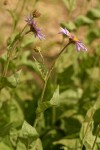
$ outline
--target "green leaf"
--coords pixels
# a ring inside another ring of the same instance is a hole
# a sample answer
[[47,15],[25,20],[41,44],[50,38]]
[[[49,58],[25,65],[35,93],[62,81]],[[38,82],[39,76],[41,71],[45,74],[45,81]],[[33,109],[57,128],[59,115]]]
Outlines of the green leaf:
[[61,26],[64,28],[66,28],[70,31],[72,31],[76,29],[76,25],[72,22],[70,21],[67,23],[63,22],[62,24],[61,22]]
[[67,150],[69,149],[65,146],[62,146],[61,149],[63,150]]
[[19,76],[21,72],[22,71],[19,71],[9,77],[1,77],[0,80],[0,89],[4,88],[5,87],[15,88],[18,84],[19,82]]
[[39,143],[36,145],[35,141],[36,143],[37,140],[39,136],[35,128],[33,127],[25,121],[24,122],[20,131],[19,130],[19,135],[17,141],[17,147],[16,145],[17,149],[18,150],[27,150],[25,149],[36,150],[34,149],[35,145],[37,146],[36,147],[36,148],[41,145]]
[[[94,68],[90,68],[86,70],[87,72],[90,76],[90,78],[95,80],[98,79],[98,81],[100,76],[99,75],[100,71],[99,67],[92,67]],[[92,75],[91,73],[92,71]]]
[[18,71],[9,77],[7,77],[7,80],[10,86],[10,87],[14,88],[18,85],[19,81],[20,73],[21,75],[21,70]]
[[53,106],[57,106],[59,103],[59,87],[58,85],[54,93],[52,99],[51,97],[50,104]]
[[100,38],[100,28],[96,28],[91,30],[90,29],[89,33],[88,33],[86,38],[88,43],[90,43],[94,41],[96,39]]
[[85,16],[82,15],[78,17],[75,22],[76,26],[81,27],[79,26],[85,25],[89,25],[93,23],[93,21],[89,18]]
[[[97,101],[93,107],[89,109],[86,115],[84,122],[83,122],[80,134],[80,137],[82,141],[82,144],[85,145],[86,149],[88,150],[92,149],[94,141],[95,141],[96,136],[93,135],[93,131],[95,123],[97,125],[98,120],[95,119],[95,117],[97,113],[98,109],[100,109],[100,100],[97,100]],[[95,146],[94,150],[97,150],[97,145],[96,144],[99,143],[100,139],[99,136],[96,141]]]
[[19,135],[19,137],[24,139],[31,138],[34,140],[35,138],[35,141],[38,137],[39,136],[35,128],[33,127],[25,121],[24,121],[20,132]]
[[100,108],[96,110],[93,116],[94,124],[93,134],[96,135],[96,130],[97,132],[98,125],[100,125]]
[[12,123],[17,127],[19,127],[22,123],[24,120],[24,115],[22,110],[18,102],[13,99],[12,99],[9,104],[8,107],[9,105],[9,112],[10,118],[10,122],[14,122]]
[[100,9],[94,8],[93,8],[87,12],[87,17],[89,17],[91,19],[95,20],[96,19],[100,19]]
[[2,142],[0,142],[0,150],[13,150],[13,148],[9,147],[9,146]]
[[31,52],[29,51],[25,51],[23,55],[22,54],[21,59],[19,63],[21,64],[19,65],[24,65],[30,69],[35,70],[37,72],[38,72],[37,69],[36,65],[34,61],[29,59],[29,57],[31,54]]
[[92,119],[95,109],[93,108],[91,108],[87,113],[86,117],[83,123],[81,130],[80,135],[82,142],[85,146],[87,150],[92,149],[93,144],[95,139],[95,136],[92,135],[93,124],[93,120]]
[[57,106],[59,103],[59,86],[58,86],[55,91],[50,101],[43,102],[39,103],[39,105],[36,112],[39,113],[43,112],[47,109],[53,106]]
[[13,33],[11,36],[11,37],[8,38],[7,43],[7,49],[8,51],[11,47],[12,49],[12,47],[16,41],[21,39],[20,33],[18,31],[17,33]]
[[9,87],[14,88],[13,83],[12,85],[12,81],[11,83],[7,78],[8,77],[1,77],[0,80],[0,89],[1,89],[5,87]]
[[22,48],[26,48],[25,47],[30,45],[30,44],[34,43],[34,39],[35,39],[33,35],[29,37],[25,37],[22,42],[21,45]]
[[76,89],[70,89],[63,91],[65,92],[60,93],[59,99],[60,97],[60,103],[66,103],[67,100],[67,104],[77,103],[77,100],[80,99],[83,93],[83,90],[80,88]]
[[59,140],[54,142],[53,144],[59,144],[63,145],[67,148],[69,148],[65,150],[72,149],[81,150],[79,148],[80,144],[79,146],[79,140],[77,139],[61,139]]
[[35,141],[34,142],[31,147],[33,148],[29,150],[43,150],[42,144],[40,139],[39,138]]
[[36,111],[37,114],[43,112],[49,108],[51,107],[51,105],[49,101],[45,102],[40,103]]
[[34,58],[36,67],[37,67],[37,70],[44,80],[46,79],[47,72],[47,68],[46,67],[43,63],[38,61]]
[[10,123],[4,126],[5,127],[0,128],[0,137],[2,137],[2,138],[8,135],[10,130],[12,127],[12,123]]

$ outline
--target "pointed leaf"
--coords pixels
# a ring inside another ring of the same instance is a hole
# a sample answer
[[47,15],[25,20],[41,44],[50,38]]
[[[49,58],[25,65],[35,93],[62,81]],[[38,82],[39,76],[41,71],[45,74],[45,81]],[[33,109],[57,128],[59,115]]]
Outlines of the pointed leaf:
[[46,102],[39,103],[39,105],[36,112],[39,113],[43,112],[47,109],[53,106],[57,106],[59,103],[59,86],[58,86],[55,91],[50,101],[46,101]]
[[45,79],[47,74],[47,70],[46,66],[42,63],[41,63],[34,58],[37,69],[40,74],[45,81]]
[[55,91],[52,98],[51,97],[50,104],[54,106],[55,106],[59,104],[59,86],[58,86]]
[[37,139],[39,135],[38,134],[35,128],[33,127],[25,121],[24,120],[22,127],[22,128],[19,134],[19,137],[24,139],[28,139],[29,137],[33,139]]

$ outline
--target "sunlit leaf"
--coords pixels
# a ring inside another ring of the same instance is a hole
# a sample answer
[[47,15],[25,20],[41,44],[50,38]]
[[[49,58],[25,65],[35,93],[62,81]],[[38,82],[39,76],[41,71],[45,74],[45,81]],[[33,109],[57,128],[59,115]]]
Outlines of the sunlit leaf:
[[16,145],[17,149],[17,150],[21,150],[19,149],[24,150],[26,150],[29,146],[30,150],[35,150],[35,149],[39,150],[36,148],[40,148],[42,150],[42,146],[40,140],[38,140],[38,136],[39,136],[35,128],[33,127],[25,121],[24,122],[20,131],[19,134],[17,141],[17,147]]
[[[33,139],[33,140],[38,138],[39,135],[38,134],[35,128],[33,127],[25,121],[24,120],[20,133],[19,134],[20,138],[27,139],[29,138],[29,137]],[[30,140],[31,140],[32,139],[30,139]]]
[[40,139],[39,138],[35,141],[34,142],[31,147],[32,147],[31,150],[43,150],[42,144]]
[[[73,149],[81,150],[78,148],[80,147],[78,139],[62,139],[60,140],[59,140],[53,143],[56,144],[60,144],[66,147],[66,149],[64,150]],[[69,149],[67,149],[67,148],[68,148]]]

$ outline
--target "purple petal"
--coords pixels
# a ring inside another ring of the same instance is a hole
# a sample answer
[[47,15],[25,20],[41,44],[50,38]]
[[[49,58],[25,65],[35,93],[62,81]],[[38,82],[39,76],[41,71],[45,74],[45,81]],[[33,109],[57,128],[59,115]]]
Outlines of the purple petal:
[[80,48],[86,51],[87,51],[87,49],[83,43],[79,41],[77,43],[79,47],[80,45]]
[[35,37],[38,37],[40,39],[45,39],[45,36],[41,33],[41,29],[38,28],[36,23],[32,17],[31,14],[28,18],[27,16],[25,21],[28,23],[29,27],[30,25],[30,31],[34,33]]
[[77,51],[80,51],[80,46],[77,42],[76,44],[76,47]]
[[26,16],[26,17],[25,21],[29,24],[33,23],[32,22],[32,16],[30,15],[31,16]]
[[37,36],[40,40],[45,39],[45,36],[43,34],[39,33],[38,32]]
[[70,34],[68,30],[65,28],[66,29],[61,28],[61,31],[58,33],[64,34],[68,36]]

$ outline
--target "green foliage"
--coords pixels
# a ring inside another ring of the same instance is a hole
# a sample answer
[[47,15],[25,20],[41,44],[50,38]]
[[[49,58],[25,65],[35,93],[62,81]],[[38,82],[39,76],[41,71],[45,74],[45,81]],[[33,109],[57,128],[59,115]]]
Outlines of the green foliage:
[[[6,150],[13,149],[22,150],[20,149],[24,150],[28,149],[35,150],[42,150],[42,146],[41,142],[39,138],[39,136],[36,130],[26,122],[24,121],[20,128],[21,129],[15,129],[13,124],[9,124],[2,129],[4,131],[2,134],[2,130],[0,136],[0,137],[4,139],[3,142],[1,140],[0,144],[0,148],[4,148]],[[9,137],[7,136],[8,134],[9,132]],[[6,139],[6,144],[5,142]]]
[[41,63],[34,58],[36,67],[37,67],[37,70],[44,80],[46,80],[46,76],[48,72],[46,67],[45,67],[44,63]]
[[63,1],[65,5],[69,11],[73,11],[76,7],[76,0],[63,0]]
[[13,26],[14,24],[13,28],[14,30],[18,22],[18,17],[16,13],[14,13],[16,12],[8,9],[8,13],[9,12],[11,16],[13,21]]
[[100,38],[100,28],[98,28],[90,30],[88,34],[87,35],[87,39],[88,43],[90,43],[94,41],[96,39]]
[[59,86],[58,86],[53,95],[51,99],[49,100],[51,101],[41,102],[40,102],[36,112],[37,114],[43,112],[47,109],[51,107],[56,106],[59,104]]
[[[97,128],[100,123],[100,121],[99,116],[98,116],[100,112],[99,113],[100,109],[100,104],[99,100],[98,100],[93,107],[89,109],[87,113],[83,124],[81,129],[80,136],[82,141],[82,145],[83,145],[85,146],[87,150],[92,149],[93,149],[93,145],[94,145],[94,149],[96,150],[97,148],[97,143],[98,145],[100,140],[99,138],[95,141],[97,134],[98,134],[100,133],[96,131],[98,131],[97,129],[99,128]],[[94,135],[93,133],[94,131]]]
[[75,30],[76,29],[76,25],[72,22],[71,21],[68,23],[61,23],[61,26],[64,28],[66,28],[70,31]]
[[98,19],[100,19],[100,10],[96,8],[94,8],[92,9],[87,12],[87,16],[91,19],[93,20]]
[[93,23],[93,21],[87,17],[82,15],[78,17],[77,18],[75,22],[76,26],[81,27],[79,26],[85,25],[89,25]]
[[[100,26],[99,22],[100,16],[99,4],[100,2],[96,0],[98,6],[94,8],[90,7],[91,0],[83,1],[82,6],[75,0],[64,0],[60,2],[60,0],[50,1],[56,9],[55,4],[65,3],[62,5],[58,5],[64,8],[66,17],[64,21],[60,23],[61,26],[68,29],[69,31],[76,32],[80,39],[84,39],[85,44],[88,50],[87,52],[77,52],[76,50],[75,43],[66,48],[58,59],[58,58],[49,56],[49,49],[55,49],[57,44],[58,51],[62,49],[68,41],[63,36],[62,44],[57,36],[61,36],[60,34],[56,34],[57,40],[52,42],[52,37],[50,37],[51,41],[47,40],[42,42],[35,38],[34,33],[28,34],[29,28],[28,26],[24,24],[23,29],[19,31],[20,26],[17,26],[22,18],[22,11],[25,7],[28,11],[30,8],[30,2],[26,0],[18,1],[17,8],[12,10],[7,10],[10,14],[13,21],[13,27],[12,32],[8,37],[6,51],[1,51],[0,55],[0,150],[71,150],[100,150],[100,43],[98,42],[100,39]],[[38,45],[44,49],[43,50],[47,49],[47,56],[45,51],[40,51],[40,49],[35,52],[33,47],[38,47]],[[31,5],[41,4],[42,1],[36,0]],[[51,30],[55,28],[52,24],[52,19],[51,21],[46,23],[52,26]],[[52,59],[56,62],[52,70]],[[48,36],[49,33],[47,27],[44,30]],[[56,18],[54,22],[59,22],[60,19]],[[40,22],[45,21],[40,16]],[[1,48],[6,46],[1,44]],[[92,9],[88,10],[87,6]],[[68,11],[66,12],[66,7]]]

